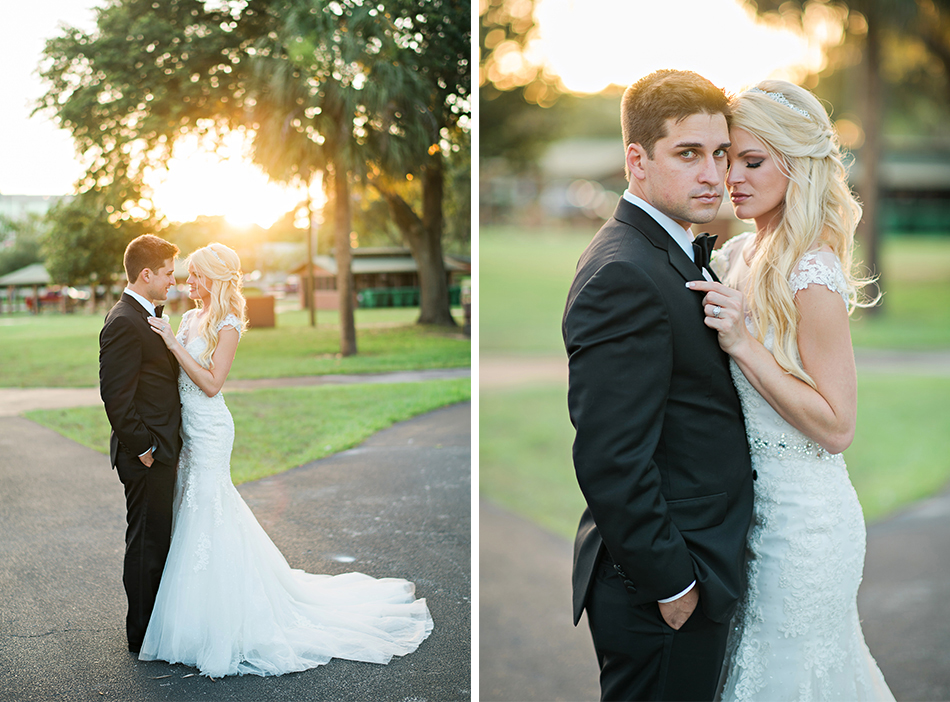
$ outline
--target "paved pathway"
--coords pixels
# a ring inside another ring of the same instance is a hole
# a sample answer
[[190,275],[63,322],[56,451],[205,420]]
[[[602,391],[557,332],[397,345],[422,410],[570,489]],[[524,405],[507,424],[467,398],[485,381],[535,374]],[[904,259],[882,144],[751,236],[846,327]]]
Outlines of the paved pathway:
[[[480,584],[479,607],[480,633],[479,683],[481,700],[510,701],[596,700],[599,696],[598,669],[585,620],[575,629],[571,622],[571,543],[483,499],[480,508]],[[899,514],[869,527],[866,566],[858,603],[866,640],[897,700],[950,701],[950,492],[916,504]]]
[[[223,389],[225,393],[263,388],[366,383],[400,383],[471,377],[470,368],[453,368],[364,374],[307,376],[286,378],[273,378],[227,381]],[[0,417],[14,416],[29,410],[102,405],[98,388],[0,388]]]
[[[482,355],[479,360],[479,383],[481,387],[492,387],[540,382],[567,382],[567,358],[562,354],[541,355]],[[897,371],[916,374],[946,376],[950,375],[950,351],[935,351],[931,352],[869,349],[856,349],[855,356],[859,372],[882,372]]]
[[423,415],[380,432],[359,447],[278,475],[240,486],[240,492],[292,566],[313,572],[338,573],[356,569],[377,577],[394,576],[414,580],[419,595],[426,597],[435,622],[435,630],[415,653],[384,666],[335,660],[315,670],[273,678],[246,676],[212,681],[183,666],[139,662],[127,651],[124,633],[125,600],[121,582],[125,511],[121,485],[104,456],[21,417],[0,417],[0,654],[0,700],[450,700],[469,699],[471,618],[470,546],[470,402]]

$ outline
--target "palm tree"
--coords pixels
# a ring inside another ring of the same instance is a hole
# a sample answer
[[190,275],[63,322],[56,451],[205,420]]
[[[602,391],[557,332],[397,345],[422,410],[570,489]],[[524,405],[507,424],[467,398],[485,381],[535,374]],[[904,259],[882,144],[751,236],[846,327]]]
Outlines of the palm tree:
[[354,289],[351,268],[351,185],[369,174],[397,169],[417,154],[422,135],[417,99],[420,94],[420,81],[400,59],[402,50],[395,41],[396,26],[376,5],[368,6],[356,0],[314,3],[294,0],[273,5],[271,9],[281,17],[281,30],[264,37],[254,47],[253,79],[248,86],[253,100],[254,158],[272,178],[286,181],[294,177],[309,183],[316,170],[324,170],[327,193],[333,201],[337,284],[340,300],[341,352],[344,356],[357,353],[353,309]]

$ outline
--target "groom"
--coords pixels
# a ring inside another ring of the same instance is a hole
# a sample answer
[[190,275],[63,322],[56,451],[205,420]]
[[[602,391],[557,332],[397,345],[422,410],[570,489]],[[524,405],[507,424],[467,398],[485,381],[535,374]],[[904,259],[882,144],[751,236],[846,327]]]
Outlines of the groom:
[[569,359],[569,412],[576,431],[573,454],[577,478],[587,503],[575,539],[573,576],[575,625],[585,607],[599,664],[602,700],[711,700],[715,695],[730,618],[744,587],[744,548],[751,517],[753,477],[740,404],[716,332],[705,326],[701,300],[691,296],[684,283],[711,275],[699,256],[712,245],[693,244],[689,224],[711,222],[720,207],[729,141],[727,97],[707,80],[689,71],[656,71],[628,88],[621,103],[628,187],[615,211],[580,258],[567,301],[562,330]]
[[153,303],[165,300],[169,287],[174,285],[174,260],[180,250],[174,245],[154,235],[144,235],[132,240],[124,253],[124,263],[128,284],[121,298],[107,315],[100,336],[100,392],[112,430],[110,442],[110,458],[124,487],[127,505],[127,529],[123,580],[129,603],[127,630],[129,650],[138,654],[150,618],[170,543],[175,474],[181,442],[179,434],[181,415],[178,387],[178,364],[159,335],[152,330],[147,318],[162,315],[162,309]]

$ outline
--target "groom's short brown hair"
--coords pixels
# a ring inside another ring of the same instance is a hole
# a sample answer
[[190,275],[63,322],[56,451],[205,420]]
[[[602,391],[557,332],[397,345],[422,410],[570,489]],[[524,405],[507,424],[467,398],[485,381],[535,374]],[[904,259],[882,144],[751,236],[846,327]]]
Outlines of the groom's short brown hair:
[[142,270],[147,268],[156,272],[167,260],[172,259],[179,253],[179,247],[165,240],[150,234],[146,234],[133,239],[128,245],[124,254],[124,266],[129,284],[134,284]]
[[630,144],[639,143],[652,161],[656,142],[667,136],[666,121],[671,118],[677,122],[695,114],[723,114],[728,121],[731,116],[729,100],[724,91],[694,72],[662,69],[648,75],[627,88],[622,98],[621,117],[625,153]]

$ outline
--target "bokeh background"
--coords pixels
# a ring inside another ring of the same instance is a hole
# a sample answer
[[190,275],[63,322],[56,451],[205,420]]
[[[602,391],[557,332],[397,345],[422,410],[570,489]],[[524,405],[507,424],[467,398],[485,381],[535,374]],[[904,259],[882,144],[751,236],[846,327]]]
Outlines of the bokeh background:
[[[510,634],[513,626],[534,626],[492,600],[507,596],[496,580],[527,554],[516,545],[522,529],[537,538],[530,548],[550,548],[551,560],[533,567],[563,569],[538,575],[546,584],[569,575],[570,546],[583,503],[570,463],[573,434],[566,408],[567,370],[559,323],[577,259],[625,189],[619,116],[622,90],[656,68],[692,69],[733,93],[771,76],[790,80],[810,88],[828,107],[848,155],[852,185],[866,208],[858,234],[858,259],[879,278],[884,304],[853,315],[852,332],[859,371],[858,435],[845,457],[868,521],[874,524],[944,490],[950,478],[950,268],[950,2],[872,0],[785,2],[740,0],[598,1],[542,0],[482,0],[479,73],[480,439],[480,486],[482,501],[481,686],[483,699],[573,699],[596,693],[596,666],[586,629],[569,630],[569,581],[535,615],[566,627],[539,630],[545,648],[577,633],[591,652],[583,668],[554,662],[567,650],[549,651],[518,671],[500,659],[500,650],[538,648],[537,637],[522,629],[516,643]],[[724,240],[753,226],[735,219],[727,200],[714,223],[702,227]],[[933,699],[910,691],[894,688],[899,698]],[[525,600],[542,598],[535,590]]]

